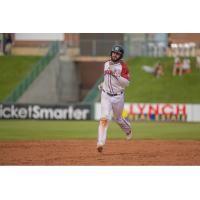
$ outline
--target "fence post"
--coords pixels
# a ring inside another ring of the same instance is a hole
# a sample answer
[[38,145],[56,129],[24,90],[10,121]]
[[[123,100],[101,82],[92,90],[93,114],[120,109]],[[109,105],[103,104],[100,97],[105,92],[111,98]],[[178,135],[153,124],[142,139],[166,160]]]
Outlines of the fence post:
[[128,58],[130,55],[130,39],[129,35],[126,34],[124,38],[124,44],[125,54],[125,58]]
[[96,40],[92,40],[92,55],[95,56],[96,56]]

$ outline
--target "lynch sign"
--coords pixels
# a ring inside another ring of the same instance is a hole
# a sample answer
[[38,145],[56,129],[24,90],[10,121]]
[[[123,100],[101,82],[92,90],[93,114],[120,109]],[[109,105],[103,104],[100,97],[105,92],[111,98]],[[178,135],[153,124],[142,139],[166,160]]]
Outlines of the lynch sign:
[[20,104],[12,105],[0,104],[0,119],[24,119],[53,120],[86,120],[91,119],[91,106],[89,105],[74,105],[58,106],[30,105],[26,105]]
[[160,121],[187,121],[188,113],[188,106],[187,108],[186,104],[161,104],[163,103],[157,104],[139,103],[135,103],[133,104],[125,104],[125,111],[123,112],[126,112],[130,120],[150,120],[155,121],[153,120]]

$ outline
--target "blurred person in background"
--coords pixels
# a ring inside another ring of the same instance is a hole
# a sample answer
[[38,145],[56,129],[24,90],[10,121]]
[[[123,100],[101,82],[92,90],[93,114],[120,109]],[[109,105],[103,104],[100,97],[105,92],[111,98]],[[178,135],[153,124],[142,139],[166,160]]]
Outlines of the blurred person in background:
[[200,54],[196,56],[196,65],[197,69],[200,69]]
[[184,58],[182,66],[182,71],[184,74],[191,73],[191,69],[190,60],[189,58]]
[[164,75],[164,70],[163,66],[159,61],[155,67],[155,72],[154,74],[158,79],[159,77]]
[[172,72],[173,76],[177,75],[178,74],[181,76],[183,72],[183,67],[182,69],[183,65],[179,57],[177,55],[174,59],[173,71]]
[[9,33],[4,33],[4,40],[3,45],[4,43],[3,47],[3,51],[4,55],[11,55],[12,43],[12,35]]
[[153,67],[149,66],[144,65],[146,66],[142,66],[142,68],[145,72],[155,75],[158,79],[159,77],[164,75],[164,70],[163,66],[160,61]]

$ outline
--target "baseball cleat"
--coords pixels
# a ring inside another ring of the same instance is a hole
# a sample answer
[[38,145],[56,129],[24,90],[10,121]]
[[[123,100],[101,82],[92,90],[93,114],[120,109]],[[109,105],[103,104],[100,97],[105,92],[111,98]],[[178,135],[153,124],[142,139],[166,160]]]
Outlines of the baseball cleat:
[[103,150],[103,145],[97,145],[97,150],[100,154]]
[[127,140],[131,140],[133,135],[132,132],[131,130],[131,132],[126,134],[126,138]]

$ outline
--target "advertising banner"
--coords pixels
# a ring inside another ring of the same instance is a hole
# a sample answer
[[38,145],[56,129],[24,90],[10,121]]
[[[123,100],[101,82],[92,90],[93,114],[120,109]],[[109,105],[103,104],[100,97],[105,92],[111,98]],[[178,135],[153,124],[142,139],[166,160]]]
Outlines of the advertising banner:
[[[200,105],[186,104],[182,104],[176,103],[178,104],[164,103],[125,103],[124,107],[123,116],[124,118],[128,118],[131,121],[179,121],[186,122],[184,121],[193,122],[200,122]],[[101,114],[101,108],[100,103],[97,103],[95,107],[95,119],[99,121]]]
[[92,115],[91,110],[91,105],[67,105],[63,106],[53,105],[40,105],[34,104],[36,105],[16,104],[9,104],[11,105],[4,104],[0,104],[0,119],[26,119],[47,120],[90,120]]

